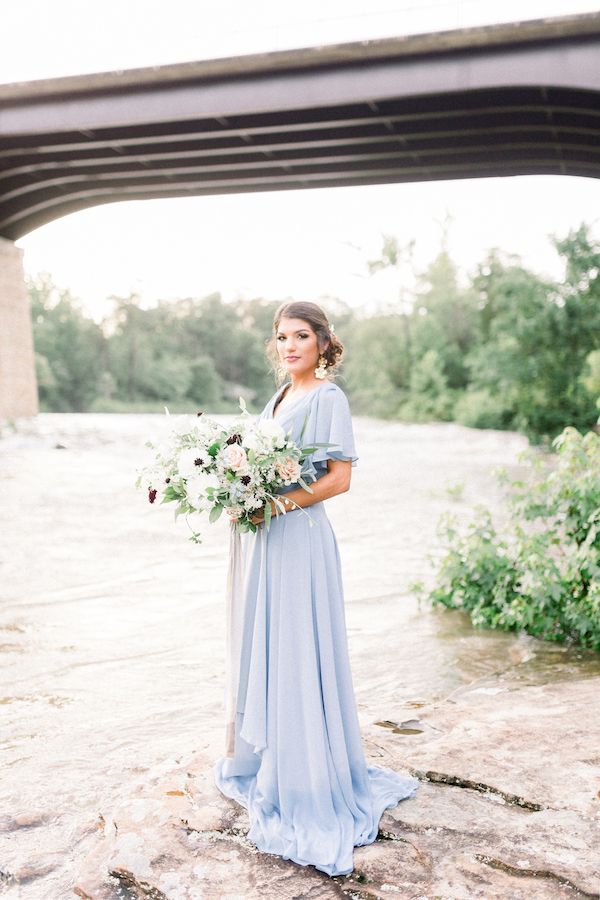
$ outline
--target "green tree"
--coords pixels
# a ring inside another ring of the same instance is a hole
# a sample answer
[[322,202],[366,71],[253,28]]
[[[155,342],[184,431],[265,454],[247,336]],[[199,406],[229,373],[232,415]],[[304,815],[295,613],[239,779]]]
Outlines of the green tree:
[[401,408],[400,412],[403,417],[416,421],[425,421],[450,419],[453,403],[453,396],[448,387],[448,380],[444,372],[443,361],[440,354],[435,348],[428,350],[413,366],[410,379],[410,396]]
[[389,418],[398,416],[400,404],[407,397],[410,372],[405,328],[400,315],[375,316],[355,321],[350,328],[345,343],[348,351],[344,371],[348,393],[352,400],[353,410],[357,413]]
[[213,408],[217,407],[223,396],[223,383],[215,368],[214,364],[211,358],[207,356],[200,356],[191,362],[191,377],[187,395],[200,409],[204,407]]
[[590,352],[586,357],[584,366],[580,375],[580,379],[588,393],[596,398],[600,399],[600,349]]
[[[113,312],[103,320],[103,328],[109,342],[108,359],[109,369],[117,386],[117,396],[123,400],[133,401],[157,396],[154,389],[148,394],[148,385],[152,385],[152,373],[160,347],[160,339],[157,335],[147,311],[140,308],[140,297],[132,292],[127,298],[114,295],[109,298],[113,303]],[[170,399],[161,396],[159,399]]]
[[470,388],[502,399],[497,405],[501,420],[498,427],[509,427],[522,431],[533,441],[548,441],[568,423],[580,428],[592,427],[596,413],[595,399],[580,377],[588,356],[597,344],[600,331],[600,290],[597,272],[598,254],[585,228],[572,233],[565,241],[555,241],[557,248],[567,259],[567,276],[564,283],[557,285],[526,270],[514,257],[505,257],[497,250],[491,251],[476,275],[474,284],[479,296],[479,341],[465,359],[471,375]]
[[469,380],[469,372],[465,362],[465,356],[471,348],[476,338],[476,304],[474,292],[470,289],[465,291],[458,285],[458,271],[447,250],[443,249],[419,277],[412,326],[414,351],[413,358],[418,361],[427,351],[434,349],[438,354],[448,386],[452,388],[465,388]]
[[41,409],[55,411],[86,411],[96,396],[102,368],[101,363],[104,340],[100,327],[84,314],[78,300],[67,290],[57,287],[48,273],[42,273],[26,280],[30,298],[37,373]]

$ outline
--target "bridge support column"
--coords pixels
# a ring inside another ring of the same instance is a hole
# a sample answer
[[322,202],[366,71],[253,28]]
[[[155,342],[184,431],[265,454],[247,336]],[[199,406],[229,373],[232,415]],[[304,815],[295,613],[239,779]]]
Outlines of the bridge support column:
[[24,282],[23,251],[11,241],[0,238],[0,321],[3,325],[0,329],[0,420],[34,415],[38,414],[38,399],[30,305]]

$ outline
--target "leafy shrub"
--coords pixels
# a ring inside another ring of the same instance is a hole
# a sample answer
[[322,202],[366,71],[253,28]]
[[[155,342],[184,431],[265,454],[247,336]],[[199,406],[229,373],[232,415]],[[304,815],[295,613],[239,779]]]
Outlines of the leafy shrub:
[[[483,505],[476,506],[474,520],[463,535],[459,533],[454,516],[447,513],[438,522],[438,531],[446,546],[437,574],[437,584],[427,597],[432,603],[467,610],[474,625],[511,630],[522,630],[550,641],[575,643],[583,647],[600,650],[600,436],[591,430],[584,437],[576,428],[568,427],[551,442],[556,454],[547,462],[530,448],[519,455],[528,464],[529,478],[509,481],[504,471],[499,474],[500,481],[509,484],[508,504],[509,514],[504,535],[496,532],[490,511]],[[421,594],[424,588],[417,583],[412,590]]]

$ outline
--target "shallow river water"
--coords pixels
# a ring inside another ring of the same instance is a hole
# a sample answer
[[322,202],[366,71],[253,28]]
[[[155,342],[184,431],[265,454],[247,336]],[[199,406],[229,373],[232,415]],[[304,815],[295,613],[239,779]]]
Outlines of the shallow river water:
[[[205,529],[202,545],[190,543],[185,521],[174,523],[172,506],[151,506],[134,486],[135,469],[145,452],[144,441],[166,427],[166,416],[43,414],[4,430],[0,439],[2,540],[0,547],[0,890],[22,898],[70,898],[78,867],[98,829],[100,812],[128,794],[132,783],[162,760],[184,758],[203,746],[221,751],[225,644],[224,602],[228,540],[226,522]],[[465,614],[419,604],[409,590],[410,581],[434,578],[429,556],[440,552],[434,528],[441,513],[451,508],[466,523],[475,504],[483,502],[502,516],[502,498],[492,473],[497,465],[518,472],[517,454],[527,443],[515,433],[475,430],[448,423],[411,425],[354,417],[358,462],[349,492],[326,502],[337,537],[343,565],[349,643],[359,715],[362,723],[384,722],[397,704],[418,708],[423,702],[463,690],[491,690],[498,681],[529,684],[600,674],[600,655],[547,644],[529,636],[474,630]]]

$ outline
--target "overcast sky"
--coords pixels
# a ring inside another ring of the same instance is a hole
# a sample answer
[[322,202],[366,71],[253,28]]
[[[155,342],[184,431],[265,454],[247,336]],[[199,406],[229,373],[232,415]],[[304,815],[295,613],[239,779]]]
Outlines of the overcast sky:
[[[319,298],[334,294],[354,304],[393,300],[397,287],[384,273],[368,280],[364,261],[377,255],[383,233],[395,233],[403,243],[416,238],[416,262],[423,267],[439,250],[442,219],[450,215],[448,247],[465,277],[492,245],[520,255],[525,263],[540,273],[560,277],[563,268],[548,239],[552,233],[562,236],[585,220],[600,238],[600,185],[599,180],[553,176],[509,177],[355,188],[320,189],[111,204],[76,213],[38,229],[16,242],[24,249],[27,272],[49,271],[60,285],[73,289],[96,319],[104,313],[108,294],[141,293],[145,302],[221,291],[225,299],[254,296]],[[231,0],[209,3],[204,0],[51,0],[23,0],[3,5],[0,82],[10,82],[356,40],[599,10],[599,3],[582,0],[464,0],[456,2],[372,0],[366,13],[364,0],[306,0],[301,4]]]

